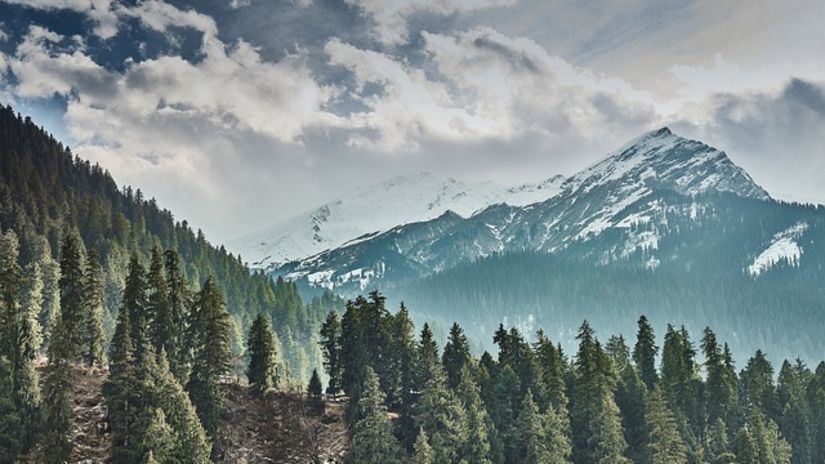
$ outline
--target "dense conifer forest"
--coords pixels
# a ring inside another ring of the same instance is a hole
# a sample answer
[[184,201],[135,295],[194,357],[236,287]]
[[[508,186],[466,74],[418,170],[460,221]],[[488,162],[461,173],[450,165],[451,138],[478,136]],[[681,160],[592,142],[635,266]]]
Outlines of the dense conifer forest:
[[800,360],[786,360],[777,368],[758,350],[742,365],[737,367],[728,344],[708,328],[693,335],[683,327],[668,324],[659,335],[644,315],[637,319],[635,340],[614,335],[601,340],[586,320],[577,331],[575,352],[567,353],[541,330],[531,335],[500,325],[492,336],[498,353],[471,354],[470,343],[458,323],[451,326],[444,348],[440,350],[427,323],[416,333],[406,307],[391,314],[379,292],[349,302],[343,316],[330,312],[322,328],[322,338],[329,395],[345,394],[349,399],[348,421],[351,425],[351,445],[345,463],[574,463],[579,464],[636,463],[666,464],[693,463],[768,464],[825,462],[825,361],[812,369]]
[[[548,331],[499,326],[486,343],[453,322],[444,338],[426,322],[418,330],[404,304],[393,314],[378,291],[346,302],[326,291],[304,304],[295,284],[248,270],[240,257],[216,247],[136,190],[119,188],[105,171],[78,158],[33,123],[5,107],[0,114],[0,462],[79,463],[78,447],[116,463],[265,462],[279,448],[301,449],[283,460],[310,462],[452,464],[624,463],[811,464],[825,462],[825,363],[809,367],[801,358],[774,362],[765,352],[737,353],[728,333],[717,335],[711,328],[678,326],[589,301],[590,293],[575,284],[582,274],[554,272],[554,264],[534,255],[494,256],[469,268],[482,276],[473,282],[501,278],[518,267],[534,277],[513,286],[513,294],[487,295],[457,273],[444,273],[419,282],[415,296],[428,291],[458,318],[467,310],[448,298],[450,292],[478,305],[521,306],[517,293],[583,307],[597,315],[610,315],[611,324],[599,324],[636,339],[615,335],[602,339],[586,320],[565,345],[557,323],[565,311],[548,311],[540,322]],[[666,273],[645,274],[655,288],[678,295],[679,285],[711,286],[709,281],[677,282]],[[92,430],[105,445],[91,450],[77,422],[92,410],[102,417]],[[78,398],[78,385],[89,380],[102,400],[102,408]],[[609,286],[622,286],[623,276],[606,268],[591,270]],[[738,307],[730,314],[745,317],[747,308]],[[810,346],[809,332],[795,343]],[[470,347],[496,346],[492,353]],[[731,286],[744,294],[754,289]]]
[[81,159],[30,120],[13,111],[12,107],[1,107],[0,115],[0,231],[15,233],[19,247],[16,262],[24,268],[26,300],[21,301],[40,323],[43,338],[48,339],[51,323],[59,310],[60,244],[66,235],[75,235],[80,259],[96,266],[100,287],[97,295],[104,339],[108,341],[113,335],[122,293],[126,287],[126,271],[134,254],[150,270],[149,280],[158,286],[166,264],[170,259],[187,286],[177,290],[183,299],[170,304],[186,306],[208,277],[224,296],[229,314],[230,343],[234,356],[243,354],[244,334],[258,314],[266,314],[276,328],[276,340],[290,376],[303,385],[309,378],[313,367],[320,366],[320,355],[315,342],[318,324],[328,310],[342,306],[342,302],[327,292],[304,304],[294,284],[280,280],[274,282],[264,274],[247,269],[241,258],[211,244],[201,231],[193,231],[185,220],[177,221],[171,212],[160,208],[154,199],[146,199],[140,189],[119,188],[105,169]]

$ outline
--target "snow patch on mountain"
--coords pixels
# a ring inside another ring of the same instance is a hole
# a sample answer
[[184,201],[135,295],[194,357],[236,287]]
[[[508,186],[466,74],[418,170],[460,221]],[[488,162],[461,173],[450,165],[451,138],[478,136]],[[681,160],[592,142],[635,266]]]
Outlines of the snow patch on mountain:
[[784,262],[793,266],[797,266],[802,255],[803,251],[797,241],[808,228],[807,223],[801,222],[779,233],[775,234],[769,246],[758,255],[754,260],[752,264],[747,267],[747,272],[753,277],[757,277],[779,263]]
[[327,249],[333,249],[370,239],[374,235],[399,225],[435,219],[447,211],[452,211],[465,218],[488,206],[499,203],[521,206],[545,200],[558,194],[565,179],[563,176],[555,176],[538,183],[507,187],[489,181],[469,183],[450,178],[445,179],[429,173],[421,173],[399,176],[371,186],[360,187],[341,197],[320,207],[235,241],[230,247],[237,252],[254,268],[271,268],[284,263],[313,256]]

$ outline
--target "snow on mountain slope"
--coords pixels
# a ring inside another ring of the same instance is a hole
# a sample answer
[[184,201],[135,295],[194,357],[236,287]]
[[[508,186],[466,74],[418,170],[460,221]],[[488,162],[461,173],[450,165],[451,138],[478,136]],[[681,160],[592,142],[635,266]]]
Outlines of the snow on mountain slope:
[[237,240],[231,247],[254,267],[269,268],[287,262],[312,256],[324,250],[337,248],[358,239],[366,239],[365,235],[378,233],[398,225],[433,219],[449,210],[466,217],[491,204],[501,203],[524,205],[544,200],[557,194],[565,177],[556,176],[539,183],[507,188],[492,182],[465,183],[452,178],[445,179],[425,172],[419,174],[399,176],[378,184],[359,188],[314,210]]
[[808,228],[808,224],[804,222],[800,222],[789,228],[774,235],[773,239],[766,249],[759,254],[747,268],[748,273],[753,277],[757,277],[779,263],[783,262],[797,266],[802,255],[803,251],[797,241]]
[[[526,206],[494,204],[467,217],[441,216],[426,222],[399,226],[366,237],[278,269],[276,273],[295,279],[311,275],[318,285],[332,287],[345,283],[343,277],[356,268],[364,280],[403,275],[408,278],[425,275],[496,253],[528,250],[555,253],[575,246],[578,253],[602,264],[641,252],[648,267],[655,268],[660,260],[656,253],[667,228],[667,215],[675,212],[667,199],[676,196],[689,205],[675,213],[693,222],[698,212],[705,209],[701,196],[706,193],[732,193],[740,197],[770,201],[770,196],[721,151],[700,142],[678,137],[665,127],[642,135],[609,155],[601,161],[566,180],[555,179],[552,184],[559,192],[540,202],[526,202]],[[597,245],[588,245],[590,241],[605,236]]]

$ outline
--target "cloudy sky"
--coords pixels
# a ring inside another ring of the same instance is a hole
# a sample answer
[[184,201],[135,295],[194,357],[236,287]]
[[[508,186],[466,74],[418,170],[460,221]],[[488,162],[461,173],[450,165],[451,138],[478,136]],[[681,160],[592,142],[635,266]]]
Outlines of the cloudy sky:
[[119,183],[135,185],[217,241],[230,240],[324,202],[358,185],[378,182],[394,175],[424,170],[468,180],[490,179],[512,185],[575,172],[640,133],[668,124],[678,134],[701,139],[723,149],[776,197],[825,203],[825,3],[820,0],[753,1],[617,0],[255,0],[142,1],[90,0],[0,0],[0,100],[31,116],[82,156],[107,167]]

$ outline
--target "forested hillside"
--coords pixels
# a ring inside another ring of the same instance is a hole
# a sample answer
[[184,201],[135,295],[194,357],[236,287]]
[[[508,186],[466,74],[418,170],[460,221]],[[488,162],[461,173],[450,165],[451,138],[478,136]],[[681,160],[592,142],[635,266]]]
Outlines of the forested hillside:
[[[656,324],[682,323],[695,332],[710,324],[728,341],[741,362],[746,354],[763,348],[774,361],[799,357],[812,361],[820,358],[824,348],[821,327],[825,326],[825,243],[820,238],[825,231],[825,211],[820,207],[747,199],[728,194],[692,198],[671,194],[666,200],[667,208],[649,224],[638,224],[630,229],[635,235],[657,234],[656,248],[640,248],[623,255],[623,232],[611,231],[553,254],[528,251],[496,254],[471,262],[466,262],[425,278],[386,286],[387,296],[408,302],[422,320],[438,321],[442,327],[454,320],[462,321],[473,338],[482,338],[506,316],[508,322],[523,328],[544,326],[559,331],[553,335],[567,348],[574,346],[575,327],[586,317],[597,330],[609,330],[624,334],[632,333],[632,320],[642,311]],[[763,250],[774,235],[795,224],[805,224],[805,233],[793,242],[801,251],[798,257],[773,261],[769,269],[755,275],[748,270],[755,259],[754,250]],[[689,213],[699,202],[708,206],[702,210]]]
[[156,247],[161,253],[172,249],[179,257],[181,274],[191,285],[190,290],[197,291],[209,275],[213,276],[215,284],[225,297],[232,330],[232,345],[237,355],[241,354],[244,331],[259,313],[268,314],[272,320],[293,376],[303,384],[307,379],[312,366],[319,366],[317,344],[312,342],[320,317],[338,302],[329,294],[305,306],[293,285],[282,281],[275,282],[258,272],[252,272],[244,266],[240,257],[210,243],[201,231],[193,231],[185,220],[176,220],[172,213],[158,206],[155,200],[145,198],[140,189],[120,188],[104,168],[81,159],[30,120],[15,113],[10,106],[0,109],[0,230],[16,232],[20,246],[19,262],[32,280],[30,285],[42,292],[38,314],[41,324],[48,333],[48,322],[57,312],[58,250],[60,241],[66,234],[75,233],[81,238],[81,255],[95,251],[99,258],[103,277],[103,322],[106,338],[111,337],[130,256],[135,253],[145,266],[149,266],[151,251]]
[[578,327],[575,350],[566,352],[540,329],[533,334],[500,325],[492,336],[498,355],[485,352],[478,358],[470,353],[470,341],[458,324],[453,324],[442,351],[426,323],[417,335],[406,307],[392,314],[379,293],[351,301],[342,317],[331,313],[321,330],[331,395],[343,390],[350,398],[351,446],[345,461],[351,464],[436,463],[525,464],[632,464],[811,464],[825,461],[825,364],[821,361],[813,372],[803,361],[784,360],[778,370],[759,349],[738,366],[727,342],[709,327],[693,331],[670,324],[654,327],[644,315],[636,320],[633,339],[615,335],[601,339],[587,321]]

